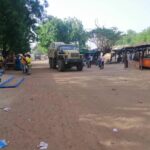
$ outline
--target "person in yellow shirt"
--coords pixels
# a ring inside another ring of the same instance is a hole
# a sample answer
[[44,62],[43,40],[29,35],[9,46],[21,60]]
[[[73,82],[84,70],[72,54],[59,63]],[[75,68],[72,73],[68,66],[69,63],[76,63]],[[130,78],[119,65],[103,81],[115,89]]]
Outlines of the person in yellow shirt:
[[27,53],[26,60],[27,64],[31,64],[31,56],[28,54]]
[[27,54],[25,58],[26,58],[26,72],[29,76],[31,73],[31,62],[32,60],[30,54]]
[[21,53],[21,58],[22,70],[24,74],[26,71],[25,67],[27,62],[26,63],[26,59],[25,55],[22,55]]

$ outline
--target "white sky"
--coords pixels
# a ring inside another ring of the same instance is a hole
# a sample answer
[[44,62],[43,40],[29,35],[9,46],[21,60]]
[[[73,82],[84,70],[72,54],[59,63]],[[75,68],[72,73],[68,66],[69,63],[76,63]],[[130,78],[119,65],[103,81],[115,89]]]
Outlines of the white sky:
[[60,18],[75,17],[82,21],[83,25],[84,25],[85,29],[91,29],[95,27],[95,22],[96,22],[101,26],[111,27],[115,26],[116,27],[120,30],[125,32],[126,30],[131,29],[135,30],[135,31],[139,32],[146,28],[150,26],[150,0],[48,0],[49,2],[48,14]]

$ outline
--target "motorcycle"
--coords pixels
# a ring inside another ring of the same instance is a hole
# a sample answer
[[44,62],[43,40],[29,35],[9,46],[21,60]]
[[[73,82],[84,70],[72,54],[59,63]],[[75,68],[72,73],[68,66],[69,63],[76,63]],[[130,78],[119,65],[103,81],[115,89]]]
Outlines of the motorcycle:
[[88,61],[86,62],[87,68],[91,68],[91,64],[90,61]]
[[100,69],[104,69],[104,62],[99,61],[99,67]]

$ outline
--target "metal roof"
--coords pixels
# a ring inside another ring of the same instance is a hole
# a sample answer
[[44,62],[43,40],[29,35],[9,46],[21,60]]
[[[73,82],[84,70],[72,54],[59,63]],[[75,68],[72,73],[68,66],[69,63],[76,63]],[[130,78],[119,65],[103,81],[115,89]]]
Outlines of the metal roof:
[[143,44],[143,45],[129,46],[122,48],[123,51],[130,51],[131,50],[142,51],[147,50],[145,49],[150,48],[150,44]]

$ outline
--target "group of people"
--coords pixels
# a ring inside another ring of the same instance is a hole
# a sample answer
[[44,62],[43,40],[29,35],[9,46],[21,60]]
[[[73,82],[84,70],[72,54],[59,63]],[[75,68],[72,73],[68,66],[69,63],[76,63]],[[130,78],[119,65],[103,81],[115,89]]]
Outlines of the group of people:
[[18,70],[22,70],[22,72],[29,75],[30,73],[31,75],[31,57],[30,53],[25,53],[27,54],[22,55],[24,54],[18,54],[15,60],[15,69]]
[[23,72],[24,73],[29,75],[30,73],[31,75],[31,57],[30,53],[27,53],[23,55],[24,54],[19,54],[15,56],[14,54],[12,55],[8,55],[5,59],[2,54],[1,52],[0,55],[0,69],[6,70],[5,69],[9,68],[9,64],[10,65],[14,68],[12,69],[18,70],[22,70]]
[[[103,55],[100,55],[97,59],[96,64],[100,69],[104,69],[104,59]],[[85,59],[85,64],[83,64],[87,66],[87,68],[91,68],[92,63],[93,59],[93,58],[90,54],[86,60]]]

